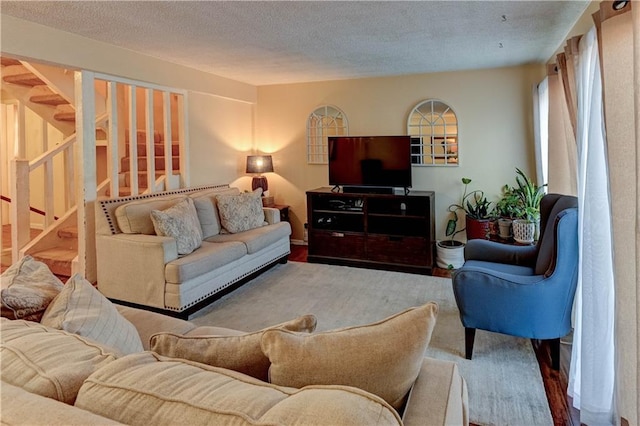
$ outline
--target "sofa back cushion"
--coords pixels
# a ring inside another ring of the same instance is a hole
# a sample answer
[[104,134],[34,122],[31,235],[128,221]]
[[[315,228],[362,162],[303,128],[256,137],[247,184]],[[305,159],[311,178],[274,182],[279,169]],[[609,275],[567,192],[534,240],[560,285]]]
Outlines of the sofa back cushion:
[[165,197],[145,199],[124,204],[116,208],[115,213],[118,225],[122,233],[154,235],[155,231],[151,217],[151,210],[163,210],[172,206],[185,199],[186,195],[180,194]]
[[74,403],[79,389],[86,378],[101,367],[115,360],[117,355],[107,348],[77,335],[47,327],[38,323],[21,320],[10,320],[2,318],[0,325],[0,334],[2,343],[0,351],[0,377],[2,381],[24,389],[30,392],[70,404]]
[[315,387],[300,390],[272,385],[237,372],[188,361],[163,357],[152,352],[144,352],[123,357],[104,367],[85,380],[76,400],[75,406],[123,423],[134,425],[219,424],[237,424],[252,425],[259,424],[282,425],[300,424],[319,425],[402,425],[397,413],[380,398],[360,390],[346,387]]
[[218,212],[216,197],[218,195],[237,195],[240,193],[238,188],[218,188],[210,190],[200,191],[189,196],[193,199],[203,234],[203,239],[205,239],[219,234],[222,228]]

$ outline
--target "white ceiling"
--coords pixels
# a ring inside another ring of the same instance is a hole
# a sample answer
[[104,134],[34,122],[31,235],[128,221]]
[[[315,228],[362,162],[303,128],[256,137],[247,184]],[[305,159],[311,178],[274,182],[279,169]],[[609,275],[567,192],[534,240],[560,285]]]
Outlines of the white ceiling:
[[384,76],[508,66],[547,61],[564,41],[569,31],[589,4],[589,0],[531,1],[273,1],[1,1],[1,13],[125,48],[168,61],[255,85],[261,85]]

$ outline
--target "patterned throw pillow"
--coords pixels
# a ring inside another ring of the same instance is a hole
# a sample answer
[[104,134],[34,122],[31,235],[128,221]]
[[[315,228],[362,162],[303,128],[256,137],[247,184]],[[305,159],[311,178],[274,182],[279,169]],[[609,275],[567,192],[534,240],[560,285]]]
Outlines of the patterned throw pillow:
[[120,314],[114,305],[79,274],[76,274],[69,279],[60,293],[50,304],[42,317],[41,324],[49,327],[66,331],[92,340],[115,350],[122,354],[136,353],[144,350],[136,328]]
[[202,245],[202,230],[192,198],[187,198],[165,210],[151,210],[151,217],[156,234],[162,236],[168,236],[174,238],[177,244],[177,252],[181,255],[189,254]]
[[263,226],[265,220],[261,197],[261,189],[250,193],[243,193],[236,195],[220,195],[216,196],[218,209],[222,226],[230,233],[237,233]]
[[9,267],[0,277],[1,286],[2,316],[11,319],[21,319],[39,322],[45,310],[49,304],[63,288],[63,284],[49,269],[46,264],[35,260],[30,256],[25,256],[18,262]]

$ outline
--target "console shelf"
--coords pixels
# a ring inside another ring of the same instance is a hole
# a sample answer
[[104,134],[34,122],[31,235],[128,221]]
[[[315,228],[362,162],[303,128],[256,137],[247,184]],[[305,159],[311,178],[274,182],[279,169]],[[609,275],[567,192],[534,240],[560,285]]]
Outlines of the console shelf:
[[334,192],[329,188],[318,188],[307,193],[308,239],[308,262],[337,264],[427,274],[431,274],[433,266],[434,239],[434,212],[435,194],[431,191],[418,191],[405,195],[345,193]]

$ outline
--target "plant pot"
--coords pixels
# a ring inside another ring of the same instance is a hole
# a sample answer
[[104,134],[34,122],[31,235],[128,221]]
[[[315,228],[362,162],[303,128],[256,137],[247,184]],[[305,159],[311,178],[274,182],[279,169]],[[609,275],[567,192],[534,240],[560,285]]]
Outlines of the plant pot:
[[487,239],[489,234],[489,219],[474,219],[466,216],[466,232],[468,240],[475,239]]
[[512,219],[505,218],[502,218],[498,219],[499,230],[499,234],[500,238],[507,239],[509,239],[512,235]]
[[490,231],[489,232],[492,237],[498,236],[499,234],[499,224],[498,220],[500,219],[492,219],[491,218],[489,227]]
[[526,244],[530,244],[534,242],[535,236],[536,225],[534,221],[529,220],[525,219],[514,219],[513,222],[513,232],[514,240],[519,243]]
[[465,243],[454,240],[442,240],[437,242],[436,247],[436,255],[437,253],[436,263],[438,267],[448,269],[459,269],[464,263],[464,253]]

